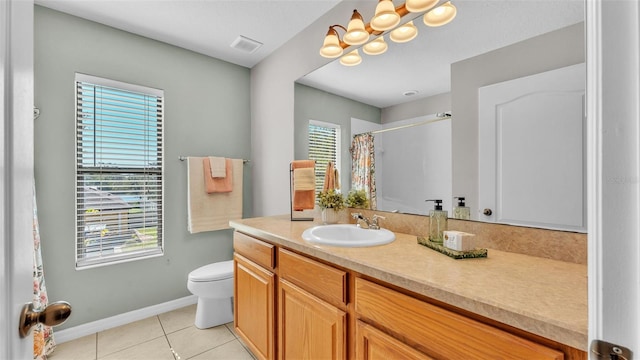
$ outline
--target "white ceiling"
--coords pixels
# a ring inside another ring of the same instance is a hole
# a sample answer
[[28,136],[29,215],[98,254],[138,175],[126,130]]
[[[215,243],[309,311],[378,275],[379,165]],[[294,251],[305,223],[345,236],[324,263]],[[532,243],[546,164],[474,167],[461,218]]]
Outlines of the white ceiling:
[[[251,68],[337,4],[340,0],[35,0],[36,4],[177,46],[246,67]],[[243,36],[262,43],[262,47],[250,54],[235,49],[230,46],[238,36]]]
[[[383,55],[372,57],[362,54],[364,62],[356,67],[347,68],[335,61],[304,77],[300,82],[383,108],[387,106],[449,91],[449,64],[584,20],[584,0],[452,0],[458,9],[458,15],[454,21],[440,28],[427,28],[420,19],[415,22],[419,30],[418,37],[407,44],[395,44],[387,40],[390,49]],[[341,0],[35,0],[36,4],[47,7],[243,66],[251,68],[337,4]],[[240,35],[263,43],[262,47],[250,54],[230,47],[231,43]],[[366,21],[373,15],[376,0],[350,1],[362,14]],[[409,99],[401,94],[408,90],[417,90],[419,94]],[[345,15],[341,25],[347,26],[350,13]],[[327,24],[336,22],[328,19]]]

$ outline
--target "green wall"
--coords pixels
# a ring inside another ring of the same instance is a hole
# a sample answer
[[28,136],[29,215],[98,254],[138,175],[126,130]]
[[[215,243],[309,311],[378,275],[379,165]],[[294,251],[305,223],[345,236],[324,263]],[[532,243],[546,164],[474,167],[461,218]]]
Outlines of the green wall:
[[[232,258],[232,230],[192,234],[187,233],[187,212],[186,163],[178,160],[179,156],[215,155],[248,159],[251,151],[250,70],[242,67],[45,8],[35,6],[35,106],[41,110],[41,115],[35,122],[35,176],[46,283],[51,301],[64,300],[73,304],[73,314],[67,323],[59,328],[66,328],[191,295],[186,288],[188,273],[199,266]],[[76,72],[162,89],[165,93],[165,215],[165,255],[160,257],[83,270],[75,270],[74,165],[75,148],[74,137],[74,76]],[[252,204],[251,169],[249,163],[244,170],[244,217],[250,217]]]
[[381,109],[304,85],[295,83],[294,95],[295,99],[294,112],[294,153],[295,159],[308,159],[308,128],[309,120],[321,121],[340,125],[341,131],[341,160],[340,179],[344,189],[350,188],[351,157],[349,150],[351,143],[351,117],[381,124]]

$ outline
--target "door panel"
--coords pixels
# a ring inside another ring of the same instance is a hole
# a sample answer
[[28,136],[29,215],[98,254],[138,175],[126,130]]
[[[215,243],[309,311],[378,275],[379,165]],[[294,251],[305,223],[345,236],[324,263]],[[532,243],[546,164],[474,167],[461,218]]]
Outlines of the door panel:
[[318,298],[287,281],[281,279],[279,293],[279,321],[278,326],[280,350],[279,359],[329,359],[338,360],[345,359],[347,351],[346,334],[346,313],[341,310]]
[[258,359],[275,359],[275,322],[274,318],[275,282],[275,274],[259,266],[240,255],[235,254],[234,283],[234,318],[235,330],[243,339]]
[[434,360],[432,358],[390,336],[359,320],[356,323],[356,358],[364,360],[385,360],[389,359],[400,360]]
[[518,225],[586,232],[585,129],[584,117],[585,65],[580,64],[479,88],[479,94],[479,201],[480,209],[492,209],[491,215],[481,215],[481,220]]
[[31,336],[21,340],[18,333],[19,314],[23,304],[31,301],[33,288],[33,244],[32,221],[33,217],[32,198],[33,168],[33,9],[34,5],[32,0],[5,0],[0,3],[0,62],[1,72],[0,105],[2,120],[0,128],[0,211],[2,218],[0,237],[0,324],[0,359],[33,359],[33,341]]

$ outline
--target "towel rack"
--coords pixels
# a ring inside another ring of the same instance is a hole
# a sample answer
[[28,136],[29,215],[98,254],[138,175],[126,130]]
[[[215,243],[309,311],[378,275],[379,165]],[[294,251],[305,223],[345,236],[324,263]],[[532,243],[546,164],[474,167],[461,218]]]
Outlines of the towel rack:
[[[177,158],[181,161],[183,161],[187,160],[188,157],[184,156],[180,156]],[[251,160],[243,159],[243,163],[245,164],[249,162]]]

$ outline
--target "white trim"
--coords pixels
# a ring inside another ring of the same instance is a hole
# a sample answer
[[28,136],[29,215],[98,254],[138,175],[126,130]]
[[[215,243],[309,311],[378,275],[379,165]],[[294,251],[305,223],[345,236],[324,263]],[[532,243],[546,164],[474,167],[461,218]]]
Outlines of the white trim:
[[587,141],[587,180],[588,268],[588,320],[588,331],[589,343],[595,339],[602,339],[602,319],[603,315],[602,286],[603,263],[602,258],[602,154],[602,96],[601,91],[602,81],[601,36],[602,32],[601,15],[601,0],[585,1],[585,33],[587,76],[586,89]]
[[59,344],[74,340],[79,338],[123,325],[174,310],[197,303],[198,296],[193,295],[185,297],[121,314],[72,327],[64,330],[54,330],[55,341]]
[[159,97],[164,97],[164,91],[161,89],[151,88],[151,87],[133,84],[119,81],[95,76],[79,73],[75,73],[75,82],[85,82],[97,85],[114,88],[126,90],[134,92],[147,94],[152,95]]

